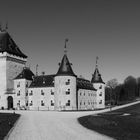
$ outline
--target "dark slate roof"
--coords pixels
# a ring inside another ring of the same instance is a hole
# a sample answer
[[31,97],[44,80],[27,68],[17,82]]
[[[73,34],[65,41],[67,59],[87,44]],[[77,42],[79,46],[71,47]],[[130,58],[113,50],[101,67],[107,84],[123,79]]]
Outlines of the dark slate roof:
[[20,79],[33,80],[32,77],[33,79],[34,73],[28,68],[23,68],[22,72],[14,79]]
[[54,76],[56,75],[43,75],[39,76],[35,76],[30,86],[30,88],[44,87],[54,87]]
[[91,83],[104,83],[105,84],[102,79],[101,77],[101,73],[100,75],[98,68],[96,67],[93,75],[92,76]]
[[25,58],[27,58],[27,56],[21,52],[21,51],[14,41],[11,37],[7,31],[0,31],[0,52],[8,52],[10,54]]
[[95,90],[96,92],[96,89],[95,89],[90,81],[82,78],[77,78],[77,88],[80,89],[84,89]]
[[59,75],[64,76],[62,75],[66,76],[68,75],[71,76],[76,76],[73,71],[71,65],[71,64],[68,59],[67,55],[65,54],[62,59],[61,64],[60,62],[60,66],[56,75],[59,76]]

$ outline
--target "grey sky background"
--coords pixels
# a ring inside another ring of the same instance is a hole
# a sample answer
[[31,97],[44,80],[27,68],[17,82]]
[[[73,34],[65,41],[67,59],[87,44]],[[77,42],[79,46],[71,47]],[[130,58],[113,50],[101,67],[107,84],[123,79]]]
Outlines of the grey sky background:
[[68,55],[69,59],[73,64],[73,69],[76,75],[83,75],[87,79],[91,80],[92,73],[94,72],[96,60],[96,56],[99,56],[99,69],[105,82],[113,78],[117,78],[121,83],[127,76],[131,75],[135,77],[140,77],[140,2],[137,0],[71,0],[37,0],[39,1],[31,0],[3,0],[0,4],[0,20],[3,25],[8,21],[9,25],[8,31],[22,51],[28,56],[28,65],[31,64],[31,68],[35,73],[35,65],[39,63],[39,74],[43,71],[47,74],[55,74],[58,69],[58,64],[61,60],[63,55],[64,42],[65,38],[69,38],[69,41],[67,45],[68,51]]

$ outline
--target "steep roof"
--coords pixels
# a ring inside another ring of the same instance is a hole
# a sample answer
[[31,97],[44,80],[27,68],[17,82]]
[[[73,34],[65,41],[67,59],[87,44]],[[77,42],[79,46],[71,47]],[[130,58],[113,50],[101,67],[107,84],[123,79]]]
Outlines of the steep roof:
[[96,67],[93,75],[92,76],[91,83],[104,83],[105,84],[102,79],[101,77],[101,73],[100,75],[98,68]]
[[67,75],[72,76],[76,76],[73,71],[71,65],[71,63],[70,63],[66,54],[65,53],[60,64],[60,66],[56,75],[59,76],[59,75],[64,76],[62,75],[66,76]]
[[35,76],[30,86],[30,88],[44,87],[54,87],[54,76],[56,75],[43,75],[39,76]]
[[27,56],[21,52],[21,51],[14,41],[11,37],[7,31],[0,31],[0,52],[8,52],[10,54],[25,58],[27,58]]
[[77,78],[77,88],[80,89],[84,89],[95,90],[96,92],[96,89],[95,89],[90,81],[82,78]]
[[14,79],[20,79],[33,80],[32,78],[34,75],[34,73],[28,68],[23,68],[22,72]]

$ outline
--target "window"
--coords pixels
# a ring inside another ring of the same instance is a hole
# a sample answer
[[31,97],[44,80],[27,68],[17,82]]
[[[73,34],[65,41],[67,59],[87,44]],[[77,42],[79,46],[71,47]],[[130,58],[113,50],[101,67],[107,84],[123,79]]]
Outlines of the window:
[[102,104],[102,100],[100,100],[99,104]]
[[82,94],[83,93],[80,93],[80,97]]
[[41,101],[41,106],[44,106],[45,105],[42,99]]
[[26,84],[26,89],[28,86],[28,81]]
[[82,102],[80,102],[80,105],[82,105]]
[[70,100],[68,100],[68,103],[67,101],[66,106],[70,106]]
[[30,96],[33,95],[33,91],[31,89],[31,92],[29,94]]
[[17,96],[20,96],[20,89],[19,92],[18,91]]
[[98,88],[101,89],[102,89],[102,85]]
[[44,93],[42,89],[41,91],[41,95],[44,95]]
[[102,96],[102,92],[100,92],[99,96]]
[[28,96],[28,90],[26,93],[26,96]]
[[54,106],[54,104],[52,100],[51,101],[51,106]]
[[33,105],[33,101],[31,101],[30,104],[31,107]]
[[68,79],[66,83],[66,85],[69,85],[70,83],[70,79]]
[[26,103],[26,106],[28,106],[28,100]]
[[69,95],[70,94],[70,90],[69,88],[67,92],[66,90],[66,95]]
[[20,99],[17,104],[17,106],[20,106]]
[[20,87],[20,81],[17,85],[17,87]]
[[84,91],[84,95],[85,97],[85,93]]
[[85,106],[85,101],[84,104]]
[[51,95],[54,95],[54,93],[51,88]]

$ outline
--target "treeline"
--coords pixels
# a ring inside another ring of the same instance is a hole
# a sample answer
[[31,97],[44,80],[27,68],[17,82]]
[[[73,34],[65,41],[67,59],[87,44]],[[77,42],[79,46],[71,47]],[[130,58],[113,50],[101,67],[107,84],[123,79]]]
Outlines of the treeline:
[[132,76],[128,76],[121,85],[117,81],[117,79],[113,79],[107,82],[105,92],[105,97],[106,105],[111,103],[113,105],[117,105],[124,104],[128,102],[130,102],[134,100],[135,100],[140,97],[140,76],[139,78],[135,78]]

